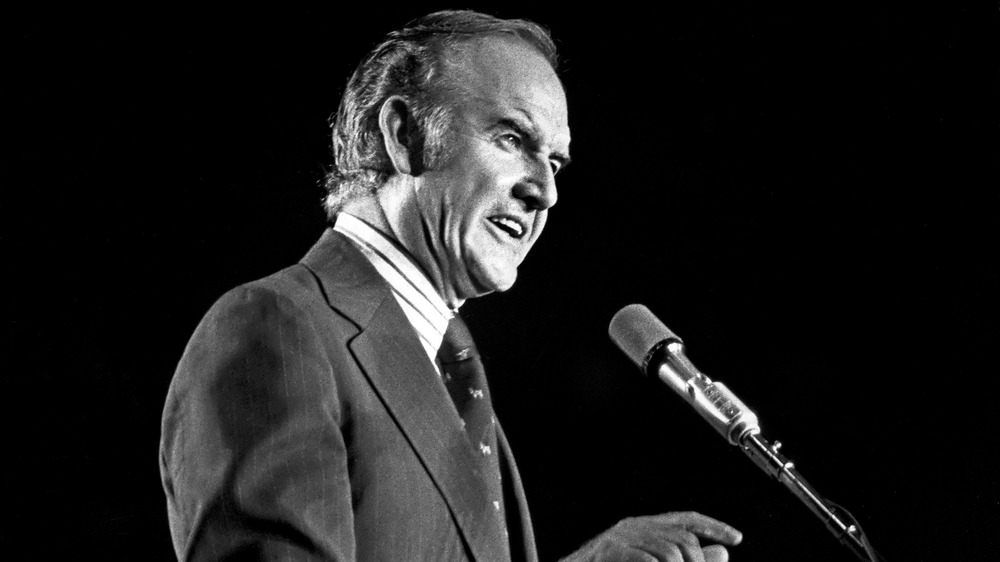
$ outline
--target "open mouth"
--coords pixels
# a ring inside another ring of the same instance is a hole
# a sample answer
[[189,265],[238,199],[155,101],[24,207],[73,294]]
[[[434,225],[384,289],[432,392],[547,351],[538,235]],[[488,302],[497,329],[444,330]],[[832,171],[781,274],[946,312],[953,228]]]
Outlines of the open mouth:
[[491,222],[514,239],[520,239],[526,234],[526,228],[521,223],[514,219],[506,216],[495,216],[488,219]]

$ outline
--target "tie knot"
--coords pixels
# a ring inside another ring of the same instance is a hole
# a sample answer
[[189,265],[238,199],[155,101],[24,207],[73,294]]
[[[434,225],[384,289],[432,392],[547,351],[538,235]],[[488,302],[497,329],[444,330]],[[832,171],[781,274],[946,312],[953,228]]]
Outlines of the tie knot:
[[438,357],[442,363],[447,364],[466,360],[477,355],[475,344],[471,334],[467,326],[461,318],[456,315],[449,323],[448,327],[443,339],[438,353]]

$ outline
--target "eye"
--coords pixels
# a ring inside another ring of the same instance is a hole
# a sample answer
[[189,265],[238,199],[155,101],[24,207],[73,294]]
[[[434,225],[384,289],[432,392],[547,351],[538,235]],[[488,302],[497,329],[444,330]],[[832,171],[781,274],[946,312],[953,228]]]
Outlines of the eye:
[[519,150],[523,145],[523,141],[521,137],[515,133],[503,133],[498,137],[497,142],[503,147],[510,150]]

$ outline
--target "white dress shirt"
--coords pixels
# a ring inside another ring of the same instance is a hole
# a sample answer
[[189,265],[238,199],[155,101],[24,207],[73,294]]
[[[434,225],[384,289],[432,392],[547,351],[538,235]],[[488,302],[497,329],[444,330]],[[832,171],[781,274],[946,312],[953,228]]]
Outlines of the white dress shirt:
[[436,357],[449,322],[455,316],[408,252],[397,242],[363,221],[349,214],[342,212],[337,215],[334,229],[352,240],[387,282],[410,323],[415,330],[428,356],[437,369]]

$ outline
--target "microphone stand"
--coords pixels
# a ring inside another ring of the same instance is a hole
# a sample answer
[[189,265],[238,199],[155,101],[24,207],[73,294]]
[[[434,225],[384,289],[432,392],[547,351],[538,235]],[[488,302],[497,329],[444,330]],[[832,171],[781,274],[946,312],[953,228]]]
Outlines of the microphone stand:
[[844,522],[833,510],[843,511],[846,515],[845,519],[853,520],[849,513],[834,504],[824,501],[819,495],[796,470],[793,463],[780,454],[781,441],[774,441],[772,445],[758,433],[749,433],[741,440],[740,447],[754,463],[766,473],[781,482],[821,520],[829,531],[860,560],[867,562],[878,562],[880,558],[865,538],[856,522]]
[[675,337],[662,341],[651,349],[642,364],[642,372],[650,372],[655,365],[657,376],[693,405],[695,410],[729,442],[743,450],[758,467],[783,484],[811,510],[822,521],[829,531],[859,559],[865,562],[881,562],[881,558],[870,544],[858,524],[847,510],[821,497],[796,471],[793,463],[780,454],[781,443],[777,440],[772,444],[762,437],[757,416],[722,383],[713,381],[697,369],[684,355],[682,342]]

